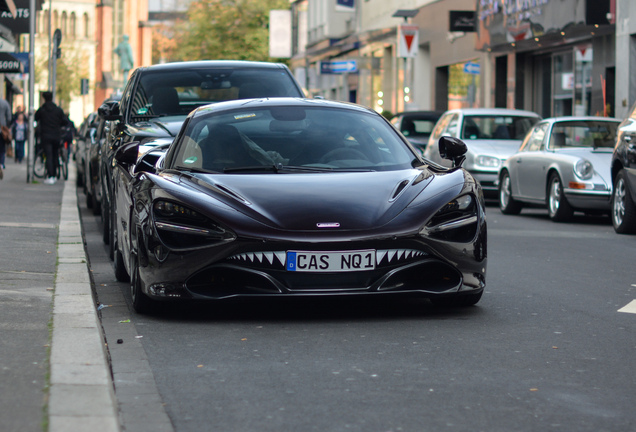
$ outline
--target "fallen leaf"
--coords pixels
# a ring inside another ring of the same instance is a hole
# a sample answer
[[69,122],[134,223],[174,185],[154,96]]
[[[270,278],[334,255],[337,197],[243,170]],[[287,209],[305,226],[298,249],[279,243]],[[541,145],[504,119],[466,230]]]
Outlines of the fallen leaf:
[[130,319],[126,319],[128,320],[120,320],[119,323],[130,323]]
[[535,392],[533,391],[538,391],[538,389],[536,388],[531,388],[530,391]]

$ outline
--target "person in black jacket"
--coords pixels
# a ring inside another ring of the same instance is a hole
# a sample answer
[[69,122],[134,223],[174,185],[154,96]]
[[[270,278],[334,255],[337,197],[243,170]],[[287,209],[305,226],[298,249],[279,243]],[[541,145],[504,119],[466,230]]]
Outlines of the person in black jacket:
[[54,184],[56,181],[56,176],[58,157],[57,157],[62,136],[62,127],[66,125],[68,120],[62,109],[55,104],[52,100],[52,93],[48,91],[42,94],[44,102],[35,113],[35,120],[38,126],[40,142],[45,152],[48,178],[43,182],[47,184]]

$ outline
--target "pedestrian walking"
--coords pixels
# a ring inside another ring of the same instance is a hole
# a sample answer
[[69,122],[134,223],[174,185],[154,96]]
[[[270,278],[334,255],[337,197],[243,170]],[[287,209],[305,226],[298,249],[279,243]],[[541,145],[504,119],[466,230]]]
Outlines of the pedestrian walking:
[[28,126],[26,118],[23,112],[18,112],[17,116],[11,127],[14,140],[15,149],[15,163],[22,163],[25,153],[25,144],[27,137],[28,130]]
[[[4,99],[0,97],[0,127],[10,127],[12,115],[11,108],[8,102]],[[0,136],[0,170],[7,169],[6,168],[5,163],[6,146],[11,144],[11,140],[6,140],[4,131]],[[2,173],[0,172],[0,180],[2,177]]]
[[56,176],[59,148],[62,136],[62,128],[67,122],[67,118],[62,109],[53,102],[52,92],[47,91],[42,94],[44,102],[35,113],[35,120],[38,125],[40,143],[46,155],[47,175],[47,179],[43,182],[46,184],[54,184],[56,181]]

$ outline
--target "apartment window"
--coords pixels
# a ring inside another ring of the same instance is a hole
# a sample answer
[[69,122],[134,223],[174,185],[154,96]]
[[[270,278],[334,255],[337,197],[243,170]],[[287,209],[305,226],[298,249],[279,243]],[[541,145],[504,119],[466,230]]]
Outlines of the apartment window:
[[84,36],[86,39],[90,39],[90,32],[89,21],[89,17],[87,13],[84,13],[83,17],[84,31]]
[[70,21],[69,26],[70,24],[69,32],[71,37],[75,38],[77,35],[76,30],[76,16],[75,12],[72,12],[70,16]]

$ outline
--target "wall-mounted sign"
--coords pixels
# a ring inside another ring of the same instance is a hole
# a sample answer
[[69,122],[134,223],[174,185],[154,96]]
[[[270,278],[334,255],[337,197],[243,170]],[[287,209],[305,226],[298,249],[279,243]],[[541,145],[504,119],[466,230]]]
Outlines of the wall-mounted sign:
[[320,61],[320,74],[333,74],[354,73],[358,72],[358,68],[356,60],[348,60],[344,61]]
[[349,12],[353,12],[355,9],[355,0],[336,0],[336,11]]
[[473,11],[449,11],[449,32],[476,32],[476,13]]
[[23,73],[23,66],[21,62],[9,53],[0,52],[0,73]]

